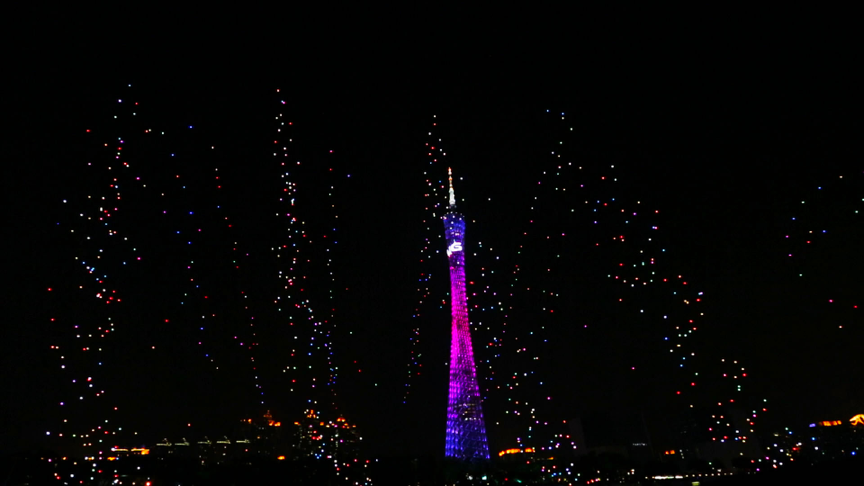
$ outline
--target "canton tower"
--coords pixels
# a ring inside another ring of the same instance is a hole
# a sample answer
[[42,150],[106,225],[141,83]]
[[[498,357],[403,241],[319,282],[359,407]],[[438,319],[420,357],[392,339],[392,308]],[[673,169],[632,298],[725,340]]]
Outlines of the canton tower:
[[443,216],[450,272],[451,290],[451,314],[452,318],[449,387],[445,456],[468,461],[489,460],[489,455],[470,334],[465,283],[464,256],[463,248],[465,225],[464,217],[456,211],[456,207],[452,176],[452,172],[448,167],[449,183],[449,211]]

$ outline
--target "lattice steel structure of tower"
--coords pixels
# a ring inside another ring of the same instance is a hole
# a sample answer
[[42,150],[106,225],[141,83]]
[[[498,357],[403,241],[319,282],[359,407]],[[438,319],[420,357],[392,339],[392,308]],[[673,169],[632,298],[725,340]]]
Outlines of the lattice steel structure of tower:
[[445,456],[467,461],[480,461],[489,459],[489,454],[470,335],[465,279],[463,243],[464,245],[465,222],[462,214],[456,212],[455,196],[452,179],[452,171],[448,168],[449,182],[449,210],[443,217],[449,264],[451,285],[451,314],[452,318],[449,389]]

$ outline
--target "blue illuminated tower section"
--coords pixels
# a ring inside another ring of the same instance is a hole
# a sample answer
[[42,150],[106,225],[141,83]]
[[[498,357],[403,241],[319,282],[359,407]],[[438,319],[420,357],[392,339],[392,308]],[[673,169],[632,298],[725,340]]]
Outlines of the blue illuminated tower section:
[[446,456],[462,460],[471,461],[489,460],[489,455],[470,334],[465,283],[464,256],[463,246],[464,242],[465,222],[463,216],[456,211],[455,197],[452,180],[452,171],[448,170],[450,184],[449,195],[449,211],[443,216],[451,283],[451,343],[448,411],[446,437]]

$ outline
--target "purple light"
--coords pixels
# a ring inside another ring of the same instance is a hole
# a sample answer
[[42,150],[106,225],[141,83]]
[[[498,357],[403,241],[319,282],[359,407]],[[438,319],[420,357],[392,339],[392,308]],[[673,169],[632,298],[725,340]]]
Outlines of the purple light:
[[451,287],[451,345],[448,413],[445,456],[471,461],[488,460],[489,455],[470,334],[465,283],[464,256],[463,248],[465,224],[463,216],[455,211],[451,188],[451,210],[444,216],[445,232],[450,271]]

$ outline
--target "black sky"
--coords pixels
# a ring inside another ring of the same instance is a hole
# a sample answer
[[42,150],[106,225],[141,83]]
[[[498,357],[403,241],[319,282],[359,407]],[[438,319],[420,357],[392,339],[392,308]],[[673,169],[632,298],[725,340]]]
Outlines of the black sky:
[[[4,326],[3,430],[11,431],[3,447],[12,450],[39,445],[44,430],[56,421],[54,361],[45,349],[44,289],[74,275],[69,253],[52,228],[62,216],[57,197],[72,192],[85,150],[78,134],[83,126],[111,114],[110,101],[131,82],[155,119],[201,127],[200,139],[224,140],[224,162],[235,186],[233,210],[253,236],[273,173],[269,156],[275,88],[281,88],[306,151],[335,149],[341,169],[353,175],[344,197],[353,202],[345,214],[344,246],[345,313],[355,317],[356,333],[343,343],[346,361],[357,360],[367,368],[346,385],[347,413],[357,418],[375,453],[397,453],[387,417],[411,420],[400,409],[408,316],[414,304],[410,285],[418,270],[412,266],[421,243],[422,144],[432,113],[442,118],[440,135],[464,181],[459,183],[467,215],[478,220],[476,235],[508,243],[519,228],[507,224],[524,219],[525,181],[555,139],[544,111],[565,112],[580,132],[576,140],[585,159],[619,162],[622,190],[662,210],[662,223],[675,268],[691,277],[710,297],[708,330],[699,343],[711,352],[733,352],[752,370],[754,395],[770,399],[776,424],[841,417],[864,408],[855,343],[861,340],[860,322],[848,322],[849,339],[831,321],[861,316],[808,305],[806,299],[838,294],[838,300],[861,299],[861,222],[844,216],[861,196],[860,126],[853,74],[858,64],[849,47],[850,32],[837,23],[843,12],[813,16],[806,12],[648,12],[624,9],[597,17],[586,12],[552,12],[521,16],[455,11],[450,15],[409,14],[390,25],[363,20],[387,12],[347,12],[332,16],[295,12],[280,18],[233,20],[214,14],[147,12],[91,19],[79,12],[23,13],[8,76],[12,83],[3,105],[13,122],[7,177],[8,240],[12,241],[8,325]],[[800,217],[843,235],[827,240],[796,267],[783,260],[782,236],[802,199],[818,202]],[[597,367],[580,382],[578,368],[560,372],[558,382],[599,388],[616,373]],[[369,258],[379,243],[367,235],[376,228],[392,228],[387,261]],[[183,421],[165,396],[152,421]],[[575,396],[564,408],[593,411],[611,405]],[[213,399],[234,393],[223,383],[212,383]],[[838,174],[858,175],[857,186],[835,184]],[[812,186],[825,182],[826,193],[815,197]],[[144,387],[156,395],[162,386],[156,381]],[[648,403],[645,408],[665,408],[667,403]],[[584,339],[604,340],[601,331]],[[501,205],[480,204],[489,197]],[[809,279],[793,280],[800,270]]]

